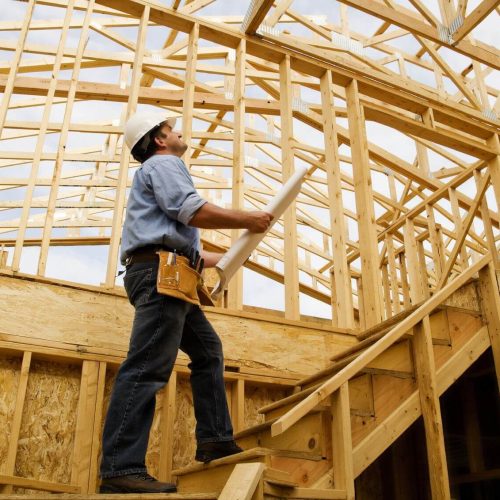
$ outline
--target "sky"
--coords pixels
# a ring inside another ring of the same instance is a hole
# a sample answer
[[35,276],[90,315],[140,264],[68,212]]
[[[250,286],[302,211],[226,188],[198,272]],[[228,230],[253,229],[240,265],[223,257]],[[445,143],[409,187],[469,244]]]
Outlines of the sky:
[[[106,261],[103,247],[85,247],[81,249],[71,249],[67,247],[53,247],[50,251],[47,276],[98,285],[104,281]],[[245,289],[244,300],[246,304],[282,310],[285,303],[281,285],[245,270]],[[368,123],[367,128],[369,140],[397,154],[408,162],[414,162],[415,148],[413,141],[384,127]],[[295,0],[291,7],[299,13],[318,16],[317,22],[339,23],[339,10],[331,0]],[[217,16],[226,15],[245,15],[249,1],[239,0],[229,2],[220,0],[200,11],[197,15]],[[350,29],[359,33],[373,33],[380,23],[364,13],[349,8]],[[498,15],[494,11],[474,32],[474,38],[495,46],[498,27]],[[23,20],[26,3],[11,0],[2,0],[2,21]],[[301,295],[301,313],[330,318],[330,306]],[[97,101],[76,105],[72,119],[77,122],[89,121],[89,116],[100,116],[101,106]],[[35,273],[38,257],[38,248],[25,248],[21,266],[22,272]],[[294,133],[308,138],[311,144],[319,147],[323,146],[322,134],[311,133],[311,129],[294,120]],[[40,31],[31,31],[27,40],[31,43],[54,45],[54,34]],[[34,19],[62,18],[63,9],[37,6]],[[116,46],[102,37],[93,36],[87,46],[89,50],[114,50]],[[96,71],[100,71],[100,78],[116,81],[116,70],[83,70],[81,80],[91,80]],[[466,58],[454,52],[442,50],[453,69],[461,70],[466,63]],[[410,35],[390,43],[403,50],[415,52],[418,44]],[[165,38],[164,34],[151,28],[148,32],[148,47],[154,50]],[[17,113],[15,119],[40,120],[40,107],[36,112],[28,109]],[[409,77],[429,84],[429,76],[415,67],[409,69]],[[80,138],[73,143],[69,142],[68,148],[96,145],[96,138],[89,135],[83,143]],[[317,92],[302,90],[301,98],[308,102],[318,102],[319,96]],[[499,88],[499,72],[493,72],[486,80],[489,85]],[[423,0],[424,4],[439,18],[439,11],[437,1]],[[120,117],[121,105],[111,102],[106,111]],[[54,107],[50,120],[61,121],[63,112],[62,107]],[[57,136],[46,141],[45,151],[57,150]],[[68,46],[76,47],[78,40],[78,29],[68,39]],[[357,239],[357,229],[355,224],[349,224],[350,239]],[[0,39],[14,39],[17,35],[11,32],[2,32]],[[115,29],[124,36],[135,32],[132,28]],[[353,195],[345,192],[345,201],[347,205],[355,203]],[[27,150],[34,150],[35,138],[25,141]],[[469,0],[467,13],[479,4],[479,0]],[[12,52],[0,52],[0,60],[12,58]],[[255,149],[248,146],[246,152],[264,159]],[[6,141],[0,148],[19,150],[19,142],[11,149]],[[412,10],[411,3],[403,0],[397,3]],[[444,162],[431,153],[431,161],[435,164]],[[377,188],[382,192],[387,189],[381,182]],[[307,235],[317,240],[317,235],[312,231]],[[158,2],[168,6],[172,4],[170,0]],[[347,121],[340,119],[339,123],[347,128]],[[47,190],[39,189],[37,195],[46,194]],[[229,192],[221,200],[229,202]],[[370,55],[378,56],[377,51],[371,50]],[[67,72],[60,77],[67,78],[71,73]],[[74,17],[82,17],[83,13],[76,13]],[[318,218],[323,215],[318,211]]]

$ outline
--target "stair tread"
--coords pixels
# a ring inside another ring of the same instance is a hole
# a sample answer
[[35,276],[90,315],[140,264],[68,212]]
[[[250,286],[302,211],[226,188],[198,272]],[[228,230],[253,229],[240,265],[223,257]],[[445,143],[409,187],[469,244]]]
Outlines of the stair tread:
[[172,476],[180,476],[192,473],[215,468],[219,466],[228,465],[250,460],[261,457],[270,455],[293,458],[297,458],[309,460],[318,461],[322,459],[321,456],[303,452],[298,452],[286,450],[264,448],[260,447],[256,447],[242,452],[215,460],[212,461],[206,464],[202,463],[197,463],[178,469],[172,471]]

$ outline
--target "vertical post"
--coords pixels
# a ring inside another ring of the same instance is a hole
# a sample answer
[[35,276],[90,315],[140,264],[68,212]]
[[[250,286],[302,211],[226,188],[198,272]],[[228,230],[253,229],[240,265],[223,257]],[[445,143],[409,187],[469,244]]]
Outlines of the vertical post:
[[401,311],[401,307],[399,297],[399,287],[397,275],[397,270],[394,250],[393,237],[391,234],[387,234],[385,239],[386,241],[387,252],[387,256],[389,271],[389,276],[392,295],[393,306],[393,310],[395,314]]
[[160,440],[159,479],[162,481],[170,481],[172,476],[173,462],[173,457],[174,425],[176,409],[177,373],[174,369],[166,386],[163,393],[161,414],[160,415],[160,422],[162,430]]
[[[23,355],[15,407],[11,428],[7,453],[7,456],[2,468],[2,473],[6,475],[13,475],[15,471],[15,465],[20,431],[29,374],[32,356],[32,352],[26,351]],[[8,494],[12,493],[12,485],[0,485],[0,493],[4,494]]]
[[493,134],[490,138],[486,140],[488,146],[495,149],[497,153],[495,157],[489,160],[488,161],[488,169],[491,175],[491,180],[494,190],[498,210],[500,210],[500,140],[498,134]]
[[327,177],[330,214],[330,225],[332,237],[333,268],[335,292],[336,299],[335,303],[337,326],[345,328],[354,328],[354,321],[351,279],[346,250],[346,228],[342,196],[340,164],[338,154],[338,145],[333,94],[333,87],[331,71],[327,70],[322,76],[320,82],[322,105],[323,128],[325,148],[325,161]]
[[[110,288],[114,287],[117,267],[118,253],[120,243],[127,182],[128,178],[130,156],[130,152],[124,141],[122,146],[119,171],[116,190],[115,203],[112,225],[107,267],[106,282],[106,286]],[[141,76],[142,72],[142,63],[145,49],[146,33],[149,20],[150,6],[146,5],[143,11],[140,22],[136,47],[129,98],[127,106],[126,117],[130,117],[136,111]]]
[[350,412],[348,382],[344,382],[339,389],[332,394],[331,399],[332,427],[332,443],[333,479],[335,488],[345,490],[347,500],[354,500],[355,496],[353,467],[352,456],[352,442]]
[[360,255],[363,278],[365,314],[367,328],[380,322],[382,318],[382,308],[381,304],[382,290],[378,266],[378,243],[376,231],[376,223],[373,204],[372,183],[371,179],[364,116],[359,97],[357,81],[353,79],[346,87],[347,108],[355,194],[358,218]]
[[[246,49],[246,42],[243,38],[239,44],[236,51],[235,70],[234,100],[235,104],[234,117],[234,134],[235,132],[233,151],[232,199],[232,207],[235,209],[243,209],[244,203],[244,178],[245,156],[245,71]],[[233,277],[228,286],[228,297],[229,307],[233,309],[242,309],[243,301],[243,269],[239,269]],[[234,244],[241,232],[237,230],[231,230],[231,243]]]
[[95,414],[99,373],[99,362],[95,361],[84,360],[82,366],[82,370],[75,436],[72,462],[71,483],[80,486],[82,494],[87,494],[89,489],[90,479],[90,472]]
[[389,281],[390,281],[388,269],[388,264],[382,264],[381,267],[382,277],[382,281],[384,293],[385,318],[386,319],[392,317],[393,313],[392,314],[391,294],[391,290]]
[[[492,258],[493,265],[495,269],[500,269],[499,256],[493,231],[489,210],[488,203],[485,195],[481,200],[481,204],[480,208],[482,221],[484,226],[484,232],[486,237],[486,241],[491,254]],[[477,189],[480,189],[481,180],[481,176],[479,171],[475,170],[474,175],[475,180]],[[461,246],[465,247],[465,243]]]
[[97,493],[98,489],[99,473],[98,469],[102,426],[103,415],[104,395],[106,379],[107,362],[99,362],[99,367],[97,385],[97,395],[96,399],[94,423],[92,435],[92,447],[90,465],[89,484],[88,494]]
[[[448,189],[448,194],[452,210],[453,218],[454,216],[455,231],[458,235],[460,233],[462,226],[462,219],[460,213],[459,205],[456,190],[457,189],[451,188]],[[466,245],[462,245],[460,251],[460,255],[459,264],[462,271],[468,267],[468,256],[467,252]]]
[[402,291],[404,308],[409,308],[411,305],[411,300],[408,282],[408,273],[406,265],[405,253],[401,252],[399,255],[400,271]]
[[245,383],[244,379],[238,379],[232,386],[231,409],[231,413],[234,430],[236,432],[243,430],[245,425],[244,420],[245,404]]
[[[296,205],[293,201],[284,213],[284,272],[285,294],[285,319],[300,320],[299,297],[299,284],[297,244],[296,211]],[[290,62],[290,56],[286,55],[280,63],[280,103],[282,155],[283,183],[293,174],[294,166],[294,154],[292,145],[293,135],[292,95],[291,97],[292,84]]]
[[189,39],[186,63],[186,68],[184,94],[183,103],[182,130],[183,140],[187,143],[188,147],[184,155],[184,161],[188,169],[190,168],[191,154],[192,148],[191,144],[192,130],[192,119],[194,95],[196,80],[196,72],[199,30],[199,23],[194,23],[189,34]]
[[437,385],[430,321],[428,315],[414,329],[413,346],[416,376],[425,430],[429,473],[431,488],[432,498],[436,500],[450,499],[450,491],[443,430]]
[[404,235],[405,251],[407,263],[409,291],[412,304],[415,304],[424,299],[424,294],[422,280],[420,274],[419,261],[418,256],[417,241],[415,235],[415,230],[413,220],[408,217],[405,222]]
[[418,263],[420,271],[420,275],[422,286],[423,295],[424,299],[430,298],[429,280],[427,268],[426,264],[424,244],[422,240],[417,241]]
[[426,206],[427,219],[428,221],[429,236],[435,268],[436,277],[438,281],[441,276],[445,260],[445,256],[441,252],[441,247],[439,243],[439,237],[437,229],[432,205],[428,204]]
[[488,332],[491,344],[498,386],[500,391],[500,298],[495,269],[491,262],[479,272],[479,284],[482,310],[488,326]]

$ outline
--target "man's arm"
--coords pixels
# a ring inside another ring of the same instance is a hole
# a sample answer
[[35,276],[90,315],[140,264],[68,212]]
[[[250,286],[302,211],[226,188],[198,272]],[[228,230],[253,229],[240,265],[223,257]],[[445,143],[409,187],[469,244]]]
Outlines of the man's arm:
[[251,232],[256,233],[262,233],[268,230],[274,216],[262,211],[246,211],[227,209],[222,208],[207,202],[200,208],[196,212],[189,222],[190,226],[206,229],[247,229]]
[[204,268],[210,268],[215,267],[224,254],[225,253],[219,253],[202,250],[200,254],[201,258],[205,259],[204,260]]

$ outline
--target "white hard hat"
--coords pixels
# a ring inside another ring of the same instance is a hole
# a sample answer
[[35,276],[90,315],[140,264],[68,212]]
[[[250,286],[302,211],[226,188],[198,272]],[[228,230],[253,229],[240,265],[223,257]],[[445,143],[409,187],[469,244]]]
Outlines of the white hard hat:
[[160,124],[166,121],[169,126],[173,129],[175,126],[176,118],[167,115],[167,112],[138,112],[131,116],[125,125],[124,133],[125,141],[130,150],[139,142],[141,138],[151,130]]

